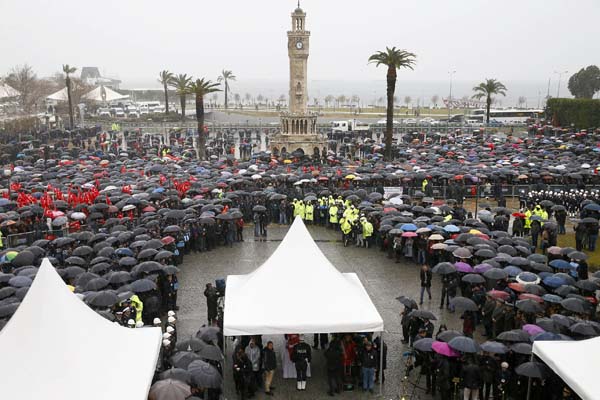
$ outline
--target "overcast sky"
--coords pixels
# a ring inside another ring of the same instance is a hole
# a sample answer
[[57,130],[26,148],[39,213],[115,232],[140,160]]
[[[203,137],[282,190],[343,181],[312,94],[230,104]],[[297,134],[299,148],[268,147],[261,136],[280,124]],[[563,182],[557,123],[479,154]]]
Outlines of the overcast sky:
[[[414,1],[392,0],[302,0],[301,6],[307,13],[307,26],[311,33],[311,54],[309,60],[309,76],[311,80],[369,80],[382,78],[385,70],[366,65],[369,54],[388,46],[395,46],[417,53],[416,71],[402,71],[399,80],[430,81],[447,81],[449,70],[456,70],[456,81],[478,81],[488,76],[507,81],[545,81],[557,70],[573,72],[590,64],[600,64],[600,0],[494,0]],[[297,3],[290,0],[163,1],[151,0],[105,0],[99,1],[75,0],[4,0],[0,6],[0,76],[16,64],[29,63],[41,76],[55,73],[64,62],[76,66],[98,66],[104,74],[122,79],[125,86],[154,86],[159,71],[163,69],[214,79],[222,68],[233,70],[239,81],[264,79],[285,80],[288,75],[286,32],[290,26],[290,15]]]

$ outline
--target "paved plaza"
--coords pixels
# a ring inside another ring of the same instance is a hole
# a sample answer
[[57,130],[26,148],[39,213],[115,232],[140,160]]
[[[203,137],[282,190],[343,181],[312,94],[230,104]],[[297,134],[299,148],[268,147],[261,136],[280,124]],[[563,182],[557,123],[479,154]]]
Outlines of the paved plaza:
[[[386,332],[384,338],[388,345],[386,380],[381,397],[378,393],[378,386],[374,396],[359,390],[341,393],[341,397],[350,399],[367,397],[391,399],[400,397],[402,393],[401,377],[404,370],[401,356],[407,349],[401,342],[400,312],[403,306],[394,298],[402,294],[417,299],[420,289],[417,265],[410,263],[396,263],[379,250],[350,247],[344,248],[340,240],[341,234],[321,227],[308,227],[321,250],[341,272],[354,272],[358,275],[384,320]],[[257,242],[253,240],[251,227],[245,227],[245,242],[234,244],[233,248],[220,247],[210,252],[187,255],[179,276],[180,281],[179,298],[180,311],[178,317],[179,341],[195,333],[201,325],[206,323],[206,302],[203,293],[205,284],[232,274],[246,274],[257,268],[271,255],[285,235],[288,228],[272,224],[269,228],[269,242]],[[280,367],[274,381],[276,398],[328,398],[324,357],[321,349],[313,352],[313,378],[309,380],[306,392],[296,392],[295,381],[282,379]],[[440,285],[439,277],[435,276],[432,288],[433,300],[430,304],[426,299],[422,308],[434,312],[439,319],[434,322],[436,330],[441,323],[446,323],[450,329],[460,329],[462,325],[456,314],[440,313],[439,306]],[[230,399],[236,398],[231,371],[231,359],[232,341],[227,341],[225,372],[225,398]],[[273,340],[278,354],[278,367],[281,366],[281,352],[283,348],[283,337],[265,336],[262,341]],[[422,390],[412,398],[430,399]],[[312,335],[306,335],[307,342],[312,345]],[[268,398],[261,392],[257,392],[257,398]],[[407,400],[411,397],[412,387],[407,394]],[[273,299],[275,303],[286,299]],[[419,386],[425,386],[423,378]],[[310,287],[306,294],[310,297]]]

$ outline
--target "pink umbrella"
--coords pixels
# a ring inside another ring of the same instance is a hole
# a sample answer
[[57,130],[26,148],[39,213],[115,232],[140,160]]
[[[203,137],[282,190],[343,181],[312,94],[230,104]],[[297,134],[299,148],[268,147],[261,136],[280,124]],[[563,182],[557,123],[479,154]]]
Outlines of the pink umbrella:
[[545,330],[538,326],[533,324],[527,324],[522,327],[522,328],[523,331],[527,332],[530,336],[534,336],[540,333],[546,332],[545,331]]
[[460,272],[469,273],[473,272],[473,268],[468,264],[464,262],[456,262],[454,265],[457,271]]
[[474,268],[474,272],[477,273],[482,274],[486,272],[488,270],[492,268],[492,266],[484,263],[485,264],[480,264],[475,266]]
[[415,232],[405,232],[400,236],[405,237],[409,237],[409,238],[413,237],[417,237],[419,235]]
[[438,341],[434,341],[432,344],[432,349],[437,353],[444,356],[449,357],[458,357],[461,355],[460,354],[451,348],[447,343]]

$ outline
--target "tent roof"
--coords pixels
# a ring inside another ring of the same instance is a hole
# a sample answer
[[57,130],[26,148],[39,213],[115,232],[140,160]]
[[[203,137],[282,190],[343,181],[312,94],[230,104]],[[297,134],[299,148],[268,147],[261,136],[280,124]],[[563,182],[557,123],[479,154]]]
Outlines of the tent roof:
[[4,83],[0,82],[0,99],[4,98],[8,98],[20,96],[20,92],[11,87]]
[[313,240],[300,218],[296,218],[285,237],[273,254],[265,263],[250,274],[228,276],[225,303],[224,334],[228,336],[239,335],[298,333],[373,332],[383,330],[383,321],[359,279],[354,273],[340,273],[323,254]]
[[58,101],[68,101],[67,87],[64,87],[64,88],[46,97],[46,99]]
[[[100,85],[94,89],[83,96],[86,99],[99,102],[105,101],[107,102],[124,99],[130,98],[126,95],[121,95],[121,94],[103,85]],[[102,94],[104,90],[105,97],[104,99]]]
[[535,341],[533,345],[533,353],[538,357],[556,373],[572,389],[583,399],[600,399],[600,387],[597,382],[596,369],[600,359],[600,336],[592,339],[577,341]]
[[65,400],[102,400],[109,399],[146,400],[161,346],[161,331],[157,328],[130,329],[118,326],[95,313],[69,290],[48,260],[44,259],[30,290],[12,318],[0,333],[0,353],[2,357],[0,364],[0,378],[3,398],[18,400],[30,400],[50,397]]

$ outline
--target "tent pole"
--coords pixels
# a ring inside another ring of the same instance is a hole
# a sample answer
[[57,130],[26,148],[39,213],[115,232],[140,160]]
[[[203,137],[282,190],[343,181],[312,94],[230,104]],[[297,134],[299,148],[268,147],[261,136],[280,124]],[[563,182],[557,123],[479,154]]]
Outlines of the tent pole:
[[380,356],[379,365],[380,385],[379,394],[382,395],[383,389],[383,380],[384,374],[383,365],[384,345],[383,337],[384,335],[384,331],[382,330],[380,334]]
[[[526,399],[529,400],[530,400],[531,391],[532,383],[532,379],[530,376],[528,379],[527,395]],[[530,359],[530,360],[532,363],[534,359],[534,355],[532,352]]]

